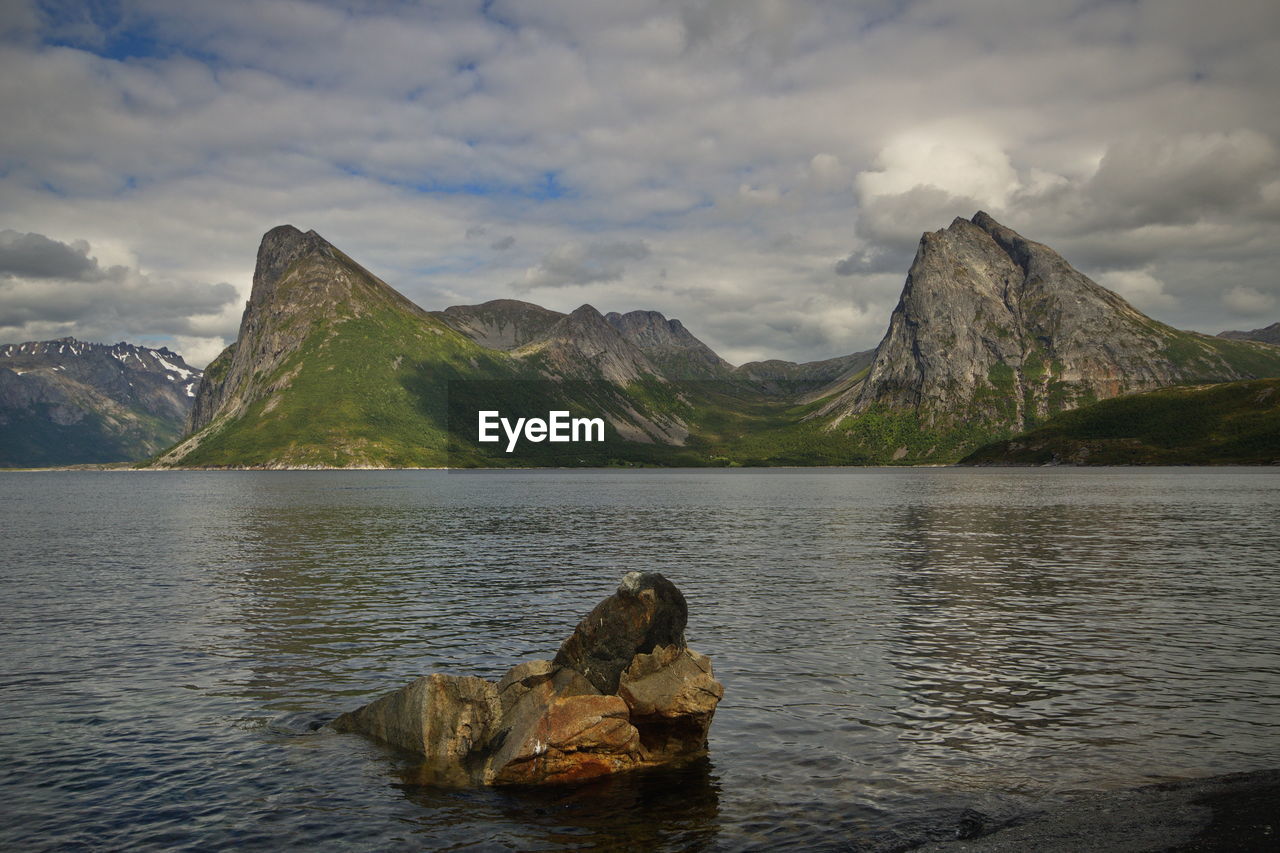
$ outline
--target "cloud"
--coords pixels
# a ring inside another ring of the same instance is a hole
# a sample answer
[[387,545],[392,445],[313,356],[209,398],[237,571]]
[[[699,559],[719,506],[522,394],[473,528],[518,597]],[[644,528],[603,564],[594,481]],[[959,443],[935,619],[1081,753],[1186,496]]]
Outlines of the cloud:
[[642,242],[620,242],[570,243],[560,246],[545,255],[539,264],[526,270],[521,280],[511,284],[515,290],[523,292],[541,288],[553,288],[616,281],[624,274],[624,262],[630,260],[642,260],[650,255],[649,247]]
[[1001,207],[1019,185],[1017,174],[1000,142],[980,129],[944,124],[912,130],[893,138],[876,156],[874,169],[861,172],[856,177],[858,192],[864,202],[885,196],[899,196],[920,188],[940,190],[950,196],[976,199],[985,205]]
[[1266,177],[1275,178],[1278,162],[1276,145],[1264,135],[1251,129],[1236,129],[1228,132],[1194,133],[1171,137],[1148,135],[1123,140],[1109,146],[1087,190],[1098,209],[1109,213],[1111,222],[1136,225],[1188,223],[1213,213],[1237,211],[1261,200],[1259,187]]
[[[134,0],[126,4],[8,3],[0,13],[0,99],[8,119],[0,144],[0,226],[23,234],[84,236],[94,254],[71,242],[12,247],[5,287],[38,288],[21,302],[45,324],[0,329],[5,336],[61,330],[49,288],[87,289],[96,273],[105,335],[135,328],[208,340],[236,333],[237,299],[208,314],[146,308],[130,286],[161,304],[165,287],[209,310],[198,282],[230,282],[246,296],[258,237],[282,221],[315,229],[428,309],[531,291],[555,309],[656,307],[738,356],[824,358],[874,345],[884,329],[920,234],[983,208],[1029,237],[1050,244],[1089,275],[1115,281],[1163,322],[1216,331],[1241,322],[1225,293],[1280,298],[1280,120],[1272,105],[1280,79],[1273,52],[1280,7],[1260,0],[1231,0],[1226,8],[1175,0],[1046,4],[883,0],[682,0],[390,3],[373,0],[234,0],[196,5]],[[804,311],[834,312],[840,323],[802,317]],[[87,312],[88,296],[68,290],[68,302]],[[1235,298],[1265,313],[1266,299]]]
[[1120,295],[1140,310],[1149,313],[1174,307],[1178,304],[1177,298],[1165,292],[1164,284],[1147,270],[1115,270],[1102,273],[1097,278],[1098,283]]
[[102,266],[90,254],[90,243],[80,240],[69,244],[39,234],[0,230],[0,340],[37,340],[70,335],[84,339],[107,342],[181,336],[207,350],[215,346],[220,349],[235,332],[237,319],[229,315],[239,304],[237,290],[228,283],[208,284],[152,276],[125,265]]
[[95,259],[88,257],[89,245],[82,240],[71,245],[52,240],[40,234],[22,233],[7,229],[0,231],[0,275],[9,278],[53,278],[86,279],[100,278],[102,274]]
[[1244,316],[1255,316],[1271,310],[1275,307],[1277,300],[1272,294],[1263,292],[1251,287],[1237,286],[1224,293],[1222,299],[1225,305],[1234,313]]

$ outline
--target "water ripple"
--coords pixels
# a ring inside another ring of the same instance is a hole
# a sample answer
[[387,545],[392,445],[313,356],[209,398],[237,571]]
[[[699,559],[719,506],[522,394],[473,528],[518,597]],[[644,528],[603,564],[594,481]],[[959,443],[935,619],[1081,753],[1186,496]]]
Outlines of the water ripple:
[[[871,469],[806,471],[57,473],[0,476],[9,560],[1,571],[0,696],[8,711],[0,725],[0,845],[8,849],[579,849],[730,850],[779,848],[887,850],[949,833],[966,807],[997,816],[1047,792],[1277,765],[1280,752],[1280,541],[1280,473],[1269,470],[980,471]],[[710,760],[686,769],[549,792],[443,791],[418,785],[406,756],[321,727],[331,717],[427,671],[499,675],[516,661],[552,656],[570,627],[630,569],[661,570],[679,583],[691,605],[690,644],[710,655],[727,691],[713,729]]]

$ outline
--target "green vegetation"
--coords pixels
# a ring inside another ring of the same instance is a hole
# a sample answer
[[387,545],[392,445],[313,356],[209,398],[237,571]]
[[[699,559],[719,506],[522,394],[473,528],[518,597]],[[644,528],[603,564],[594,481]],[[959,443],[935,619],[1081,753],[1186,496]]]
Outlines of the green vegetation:
[[45,403],[36,403],[27,411],[11,410],[0,425],[0,468],[61,466],[66,465],[133,461],[138,458],[138,447],[153,453],[178,439],[180,426],[140,410],[132,410],[119,417],[106,415],[92,409],[85,409],[80,419],[70,424],[58,423],[50,410],[55,407]]
[[1018,437],[986,445],[963,460],[963,464],[1053,464],[1140,465],[1280,464],[1280,379],[1263,379],[1203,386],[1179,387],[1115,398],[1052,417],[1041,427]]

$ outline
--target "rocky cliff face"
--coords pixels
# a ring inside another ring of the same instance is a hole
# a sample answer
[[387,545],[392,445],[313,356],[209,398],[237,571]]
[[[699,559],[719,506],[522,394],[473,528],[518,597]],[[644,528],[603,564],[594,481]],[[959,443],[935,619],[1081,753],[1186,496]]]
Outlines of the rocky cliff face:
[[187,431],[196,432],[210,425],[215,417],[233,418],[243,413],[250,404],[287,386],[293,376],[277,374],[285,361],[296,352],[312,332],[339,318],[358,317],[373,305],[389,305],[411,314],[426,316],[424,311],[342,253],[313,230],[305,233],[290,225],[281,225],[265,233],[259,246],[250,299],[243,314],[237,341],[208,366],[206,380],[199,388]]
[[[1025,238],[981,212],[969,220],[957,218],[948,228],[923,235],[900,300],[866,377],[830,401],[822,412],[842,420],[868,414],[909,413],[921,430],[937,433],[1021,431],[1055,412],[1122,394],[1188,382],[1221,381],[1249,378],[1268,367],[1253,362],[1258,352],[1225,346],[1220,339],[1172,329],[1141,314],[1119,296],[1094,283],[1048,247]],[[939,448],[906,443],[897,458],[934,456]]]
[[625,338],[638,348],[670,379],[721,379],[728,375],[733,367],[687,330],[678,319],[669,319],[659,312],[648,310],[635,310],[624,314],[612,312],[605,315],[605,320]]
[[202,372],[189,367],[180,356],[165,348],[154,349],[123,343],[108,345],[84,342],[70,338],[0,346],[0,466],[39,466],[140,460],[157,452],[180,437],[192,405]]

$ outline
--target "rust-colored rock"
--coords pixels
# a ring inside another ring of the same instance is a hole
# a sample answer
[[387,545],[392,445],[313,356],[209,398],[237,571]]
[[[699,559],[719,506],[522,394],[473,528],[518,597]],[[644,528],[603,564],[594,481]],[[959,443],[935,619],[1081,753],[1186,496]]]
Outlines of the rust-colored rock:
[[708,658],[684,647],[686,612],[683,594],[659,574],[629,573],[617,593],[595,608],[563,646],[555,661],[529,661],[513,667],[496,683],[469,677],[430,675],[337,719],[332,726],[339,731],[358,732],[423,756],[421,778],[435,783],[510,785],[574,782],[618,772],[681,762],[705,753],[709,726],[724,688],[714,679]]
[[654,755],[693,754],[705,749],[709,730],[715,709],[723,694],[723,686],[714,679],[710,662],[707,657],[687,648],[661,647],[651,654],[637,655],[621,676],[618,694],[627,704],[632,722],[640,733],[646,753]]
[[[529,784],[579,780],[633,768],[642,762],[639,732],[630,724],[628,706],[619,696],[579,695],[553,698],[536,709],[542,712],[520,715],[504,732],[506,737],[488,763],[485,781],[491,784]],[[533,704],[529,697],[524,704]]]

